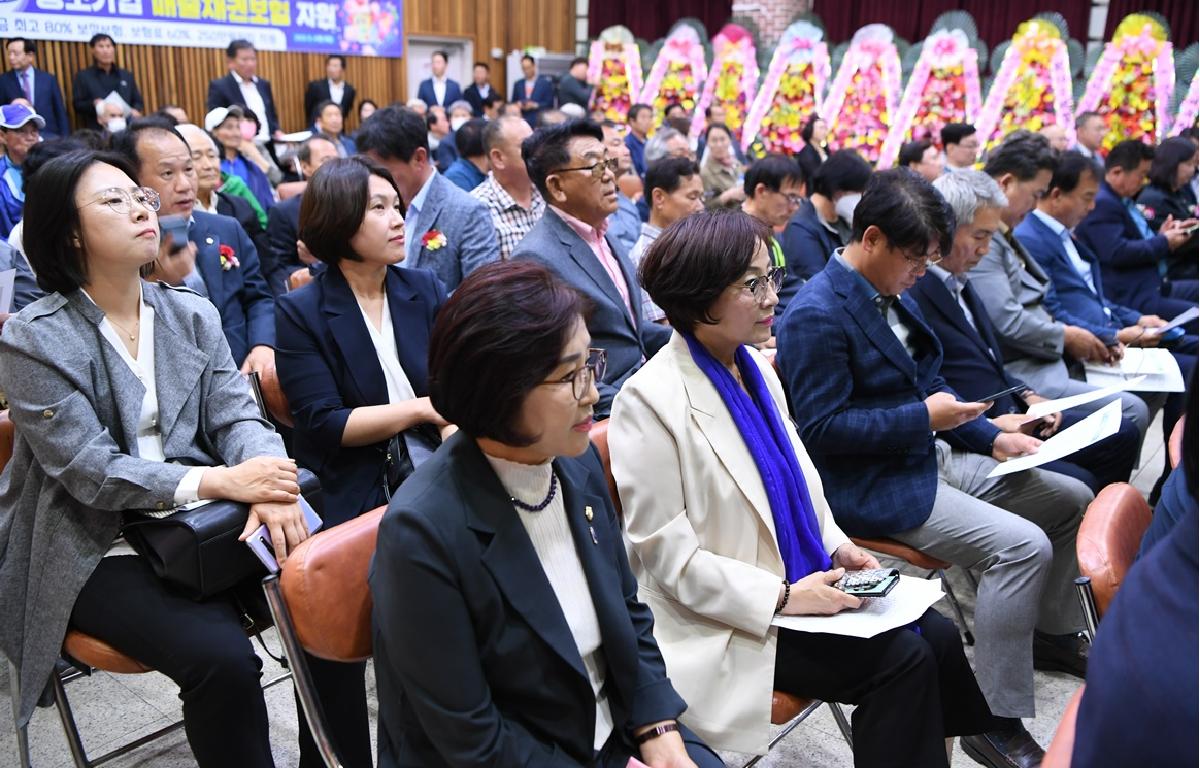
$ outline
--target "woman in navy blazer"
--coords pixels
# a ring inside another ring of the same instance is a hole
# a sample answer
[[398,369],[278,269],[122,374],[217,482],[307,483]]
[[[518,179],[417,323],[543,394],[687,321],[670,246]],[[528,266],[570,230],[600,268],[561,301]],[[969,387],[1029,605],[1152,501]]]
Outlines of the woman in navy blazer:
[[[310,180],[301,206],[299,236],[314,256],[327,264],[306,287],[280,297],[277,307],[277,371],[295,422],[293,453],[300,464],[319,475],[324,493],[326,529],[386,503],[386,450],[389,439],[398,433],[413,465],[435,448],[440,436],[432,425],[445,426],[426,396],[426,353],[433,320],[446,295],[433,272],[396,268],[405,255],[401,197],[389,173],[362,157],[329,160]],[[371,759],[362,664],[338,664],[309,658],[325,712],[331,716],[335,740],[350,766],[371,766]],[[301,767],[322,765],[306,728],[301,725]],[[432,435],[407,438],[417,426],[430,427]]]
[[583,317],[587,300],[542,265],[527,261],[489,264],[466,278],[440,314],[430,346],[430,389],[435,405],[462,428],[400,488],[383,518],[369,578],[374,605],[374,660],[379,697],[379,766],[391,768],[580,767],[624,768],[633,756],[654,768],[712,768],[723,763],[676,719],[686,707],[671,684],[653,634],[651,610],[639,600],[601,464],[588,439],[604,352],[593,349]]

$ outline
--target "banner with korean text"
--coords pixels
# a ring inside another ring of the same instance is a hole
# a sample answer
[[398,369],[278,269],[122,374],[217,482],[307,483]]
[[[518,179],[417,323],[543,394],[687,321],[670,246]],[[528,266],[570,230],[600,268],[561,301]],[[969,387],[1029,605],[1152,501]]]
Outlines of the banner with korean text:
[[171,46],[224,48],[232,39],[245,38],[262,50],[398,57],[402,54],[402,0],[0,0],[0,38],[25,37],[32,39],[73,40],[85,41],[98,32],[110,34],[117,42]]

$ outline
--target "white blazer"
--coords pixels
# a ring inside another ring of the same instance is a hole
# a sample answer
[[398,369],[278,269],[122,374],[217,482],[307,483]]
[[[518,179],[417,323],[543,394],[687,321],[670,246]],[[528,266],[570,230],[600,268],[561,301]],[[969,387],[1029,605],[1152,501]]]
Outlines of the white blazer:
[[[673,683],[689,706],[681,719],[716,749],[762,754],[768,749],[777,634],[771,625],[784,573],[769,502],[758,469],[718,391],[693,360],[685,339],[676,332],[667,345],[624,384],[614,403],[609,430],[611,460],[623,507],[626,541],[641,600],[650,606],[655,616],[654,632]],[[833,520],[820,479],[791,422],[781,384],[770,364],[757,351],[750,349],[790,435],[821,529],[824,549],[830,554],[848,539]]]

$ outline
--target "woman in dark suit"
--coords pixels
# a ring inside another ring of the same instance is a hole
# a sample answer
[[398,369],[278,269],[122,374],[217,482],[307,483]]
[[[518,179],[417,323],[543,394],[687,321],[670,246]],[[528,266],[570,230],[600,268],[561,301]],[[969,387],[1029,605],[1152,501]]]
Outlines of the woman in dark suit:
[[26,190],[24,246],[45,296],[8,319],[0,343],[0,380],[16,430],[13,455],[0,478],[0,650],[16,671],[15,708],[20,725],[27,723],[56,663],[68,625],[171,678],[179,686],[188,741],[199,767],[273,767],[267,712],[260,686],[261,664],[246,636],[233,590],[197,602],[160,580],[146,559],[114,541],[125,520],[167,516],[179,505],[203,499],[228,499],[250,504],[243,536],[266,523],[281,559],[308,534],[297,502],[297,472],[278,436],[260,416],[232,358],[216,308],[193,292],[141,281],[140,272],[159,256],[158,193],[134,183],[135,171],[123,158],[82,150],[53,158],[30,177]]
[[596,766],[623,768],[634,755],[653,768],[721,766],[720,760],[676,719],[685,707],[669,680],[651,630],[653,617],[639,600],[600,463],[588,440],[604,353],[594,349],[584,321],[585,299],[543,266],[529,261],[487,265],[468,276],[442,310],[431,341],[430,390],[436,408],[462,429],[399,489],[381,523],[370,579],[374,608],[374,658],[380,705],[379,750],[380,766]]
[[805,179],[809,180],[820,166],[829,157],[825,147],[825,143],[828,131],[828,126],[824,119],[814,113],[801,129],[801,136],[805,144],[796,157],[798,163],[804,172]]
[[[1137,196],[1137,204],[1144,208],[1151,230],[1158,232],[1169,216],[1178,222],[1197,217],[1197,200],[1191,189],[1191,181],[1197,172],[1198,158],[1196,144],[1186,137],[1179,136],[1167,139],[1157,147],[1148,177],[1149,182]],[[1200,272],[1197,261],[1199,236],[1194,231],[1190,239],[1181,247],[1171,252],[1167,261],[1167,277],[1174,280],[1196,279]]]
[[[313,256],[327,264],[306,287],[280,297],[277,306],[277,372],[295,421],[294,452],[298,461],[320,477],[325,498],[326,528],[384,504],[401,480],[432,453],[440,441],[439,427],[446,425],[425,395],[428,340],[435,316],[446,295],[432,271],[396,268],[406,252],[401,196],[387,171],[362,157],[328,160],[309,181],[300,211],[299,237]],[[362,664],[339,664],[311,659],[327,713],[352,733],[335,739],[354,765],[371,765]],[[306,730],[302,730],[302,766],[321,764]]]

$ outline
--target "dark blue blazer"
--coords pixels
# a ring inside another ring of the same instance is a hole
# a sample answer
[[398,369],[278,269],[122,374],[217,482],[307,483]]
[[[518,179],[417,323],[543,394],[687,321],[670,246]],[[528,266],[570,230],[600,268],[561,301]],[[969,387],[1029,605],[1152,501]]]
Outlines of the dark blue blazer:
[[[65,137],[71,134],[67,113],[60,86],[55,76],[39,68],[33,67],[34,111],[45,120],[46,126],[40,132],[45,137]],[[25,95],[15,70],[9,70],[0,75],[0,103],[7,104],[18,98],[24,99]]]
[[[289,401],[295,425],[293,450],[298,463],[318,474],[324,494],[327,526],[343,522],[386,502],[383,486],[384,455],[380,445],[344,447],[341,440],[352,409],[389,403],[386,379],[358,304],[340,269],[335,267],[321,270],[307,286],[279,297],[275,321],[278,339],[276,366],[281,386]],[[430,270],[392,268],[387,270],[386,289],[400,363],[419,398],[428,395],[427,361],[430,334],[436,314],[447,297],[439,279]]]
[[[575,641],[530,540],[504,488],[472,437],[459,431],[400,487],[381,523],[369,578],[374,604],[374,659],[379,695],[379,763],[380,767],[433,768],[440,766],[524,766],[550,768],[593,765],[595,698]],[[672,686],[654,636],[652,611],[637,599],[638,585],[628,566],[621,532],[595,448],[580,457],[554,460],[570,529],[596,610],[607,669],[607,689],[617,736],[637,726],[677,717],[686,706]]]
[[[206,110],[235,105],[243,108],[247,108],[236,77],[232,72],[224,76],[210,81],[206,102]],[[263,100],[267,115],[256,115],[260,120],[266,120],[268,127],[268,132],[273,135],[276,131],[280,130],[280,125],[270,83],[266,79],[259,77],[255,84]]]
[[520,104],[528,99],[538,103],[538,107],[533,110],[522,109],[522,114],[530,125],[536,127],[536,121],[542,110],[555,108],[555,88],[549,78],[543,75],[536,75],[531,97],[526,97],[525,90],[526,78],[522,78],[515,82],[512,89],[510,101]]
[[278,296],[287,292],[287,278],[292,272],[305,266],[299,259],[297,246],[299,223],[299,214],[303,195],[301,194],[281,201],[269,209],[267,230],[268,252],[261,255],[262,270],[273,295]]
[[439,105],[447,108],[456,101],[463,99],[463,93],[458,82],[452,79],[446,79],[445,97],[442,102],[437,102],[432,78],[428,78],[420,82],[417,96],[429,106]]
[[[826,495],[838,524],[851,536],[885,536],[922,525],[931,512],[938,481],[936,451],[924,399],[935,392],[954,392],[941,377],[942,348],[913,299],[901,296],[896,310],[911,331],[911,343],[919,350],[915,359],[908,354],[873,303],[874,290],[859,276],[832,258],[825,269],[802,287],[784,315],[777,334],[778,359],[803,441],[821,474]],[[982,416],[940,436],[955,446],[987,455],[999,430]]]
[[[1109,345],[1116,344],[1116,332],[1125,327],[1136,325],[1142,313],[1107,299],[1104,284],[1104,270],[1092,249],[1077,236],[1074,241],[1080,257],[1091,266],[1095,292],[1091,289],[1072,264],[1060,237],[1036,216],[1030,214],[1013,230],[1016,236],[1051,279],[1051,285],[1045,299],[1046,310],[1059,322],[1084,328]],[[1104,313],[1106,307],[1112,312],[1111,319]]]
[[[223,329],[235,362],[240,366],[253,347],[261,345],[275,347],[274,301],[262,273],[256,248],[242,226],[232,217],[193,211],[194,222],[189,231],[189,240],[197,246],[196,267],[204,281],[209,299],[219,310]],[[220,245],[232,246],[239,266],[223,270],[220,261]]]
[[1101,182],[1095,201],[1095,207],[1075,229],[1075,236],[1094,252],[1101,265],[1107,298],[1121,305],[1134,308],[1150,314],[1161,296],[1162,281],[1157,264],[1168,257],[1170,252],[1166,237],[1162,235],[1144,239],[1121,199],[1106,182]]
[[787,306],[803,284],[825,268],[834,251],[845,244],[822,224],[813,204],[808,200],[804,200],[785,228],[780,245],[784,253],[787,271],[775,311],[777,318],[781,317]]
[[[929,271],[908,292],[921,309],[921,313],[943,347],[942,376],[964,400],[979,402],[983,398],[1002,389],[1025,383],[1007,373],[1003,365],[1004,358],[986,309],[968,281],[963,293],[964,301],[970,309],[976,328],[971,326],[949,289],[940,278]],[[989,417],[1010,413],[1025,412],[1025,406],[1010,394],[997,399],[987,413]]]

